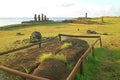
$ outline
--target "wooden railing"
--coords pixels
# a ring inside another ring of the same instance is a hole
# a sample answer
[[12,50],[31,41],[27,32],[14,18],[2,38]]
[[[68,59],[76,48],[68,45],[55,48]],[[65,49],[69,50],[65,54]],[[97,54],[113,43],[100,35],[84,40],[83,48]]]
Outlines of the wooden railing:
[[51,80],[46,78],[36,76],[29,74],[16,70],[10,68],[0,65],[0,69],[1,69],[12,74],[21,76],[21,77],[30,79],[31,80]]
[[[59,41],[61,41],[62,36],[72,37],[83,38],[96,38],[96,39],[85,52],[79,59],[78,61],[69,75],[66,79],[67,80],[72,80],[75,75],[75,74],[79,67],[80,69],[80,74],[84,74],[83,71],[83,62],[86,58],[89,52],[92,51],[93,58],[94,56],[94,45],[99,41],[100,41],[100,45],[102,48],[102,44],[101,37],[99,36],[90,36],[76,35],[70,35],[64,34],[60,34],[52,38],[45,41],[44,41],[37,43],[29,45],[19,48],[7,51],[3,52],[0,53],[0,55],[8,54],[9,53],[24,49],[37,45],[38,45],[40,49],[41,45],[41,44],[49,41],[54,39],[58,37]],[[2,65],[0,65],[0,69],[13,74],[26,78],[30,79],[31,80],[51,80],[46,78],[36,76],[29,74],[19,71],[12,69]]]
[[83,69],[84,69],[83,66],[83,62],[86,58],[89,52],[92,51],[93,58],[94,56],[95,58],[94,53],[94,45],[99,41],[100,41],[100,45],[102,48],[102,44],[101,37],[99,36],[90,36],[76,35],[69,35],[63,34],[59,34],[59,39],[60,41],[62,36],[72,37],[85,38],[97,38],[90,46],[85,52],[79,59],[73,69],[69,75],[66,80],[72,80],[75,75],[75,74],[79,67],[80,69],[80,74],[84,75],[82,74],[84,74]]
[[55,37],[48,39],[47,40],[36,43],[25,46],[11,50],[6,51],[4,52],[0,52],[0,55],[8,54],[9,53],[17,51],[28,48],[33,46],[38,45],[39,49],[41,45],[41,44],[52,40],[58,37],[59,36],[55,36]]
[[[29,74],[16,70],[12,69],[2,65],[0,65],[0,69],[13,74],[16,75],[20,76],[24,78],[27,78],[31,80],[51,80],[46,78],[36,76]],[[33,46],[38,45],[39,49],[41,46],[41,44],[49,41],[53,40],[59,36],[55,36],[55,37],[48,39],[47,40],[36,43],[32,44],[22,47],[11,50],[6,51],[4,52],[0,52],[0,55],[8,54],[13,52],[21,50],[32,47]]]

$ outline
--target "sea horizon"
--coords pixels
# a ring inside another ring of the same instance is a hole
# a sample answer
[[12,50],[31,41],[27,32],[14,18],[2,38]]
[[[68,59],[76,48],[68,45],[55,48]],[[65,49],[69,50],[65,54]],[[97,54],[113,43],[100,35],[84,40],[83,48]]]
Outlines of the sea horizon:
[[[3,27],[7,25],[17,24],[21,24],[21,22],[26,21],[30,21],[35,19],[32,17],[6,17],[4,18],[0,18],[0,27]],[[74,17],[49,17],[48,16],[49,20],[60,21],[68,19],[72,19]]]

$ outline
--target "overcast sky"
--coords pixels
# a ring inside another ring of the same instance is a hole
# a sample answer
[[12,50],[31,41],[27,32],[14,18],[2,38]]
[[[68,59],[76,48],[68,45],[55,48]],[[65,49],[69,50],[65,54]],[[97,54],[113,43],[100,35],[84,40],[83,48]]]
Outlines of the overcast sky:
[[33,17],[35,13],[36,14],[40,14],[43,13],[47,15],[49,17],[80,17],[84,16],[87,11],[89,17],[93,17],[106,16],[120,16],[120,0],[0,0],[0,17]]

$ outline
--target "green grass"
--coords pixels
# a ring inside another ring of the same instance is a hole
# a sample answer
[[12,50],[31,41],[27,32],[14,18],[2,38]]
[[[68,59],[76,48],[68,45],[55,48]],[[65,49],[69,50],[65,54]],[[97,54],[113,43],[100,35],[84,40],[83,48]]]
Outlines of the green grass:
[[[98,78],[100,74],[100,69],[101,68],[97,67],[101,65],[101,61],[100,58],[103,53],[104,53],[104,49],[102,48],[96,48],[95,51],[95,56],[96,54],[95,59],[92,55],[92,53],[89,53],[86,59],[84,60],[83,65],[84,69],[84,73],[82,76],[80,73],[80,69],[77,70],[77,72],[74,77],[73,80],[99,80],[99,78]],[[73,64],[69,65],[69,70],[72,70],[73,66]],[[97,54],[96,52],[97,50]]]
[[101,64],[100,68],[101,70],[100,71],[100,75],[103,76],[101,79],[110,80],[119,80],[120,78],[120,53],[119,55],[120,49],[116,50],[116,49],[113,50],[109,49],[105,49],[104,53],[107,53],[101,56],[103,57],[99,60],[101,60]]
[[25,66],[21,66],[25,71],[28,75],[30,72],[30,68],[29,68]]
[[69,47],[72,46],[72,43],[64,43],[61,47],[61,49],[64,49]]
[[[84,75],[81,75],[80,73],[80,69],[78,69],[76,74],[73,79],[74,80],[119,80],[120,78],[120,53],[119,55],[120,50],[117,50],[109,51],[103,48],[95,48],[95,58],[93,57],[91,53],[89,53],[89,54],[85,61],[84,62]],[[70,65],[69,67],[71,71],[73,66],[73,65]]]
[[60,60],[64,62],[66,62],[66,56],[63,54],[55,54],[57,55],[50,53],[43,53],[43,54],[39,56],[37,61],[42,62],[45,60],[50,59],[56,59]]

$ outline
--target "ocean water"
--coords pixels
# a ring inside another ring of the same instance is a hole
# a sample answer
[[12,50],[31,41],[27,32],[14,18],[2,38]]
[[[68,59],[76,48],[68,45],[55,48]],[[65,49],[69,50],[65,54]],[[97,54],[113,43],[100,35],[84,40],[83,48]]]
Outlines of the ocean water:
[[25,21],[34,20],[31,18],[0,18],[0,26],[3,26],[13,24],[19,24],[23,21]]
[[[27,21],[34,20],[34,19],[30,17],[31,18],[25,17],[23,18],[0,18],[0,26],[3,26],[13,24],[19,24],[23,21]],[[71,17],[50,17],[49,20],[60,21],[67,19],[71,19]]]

